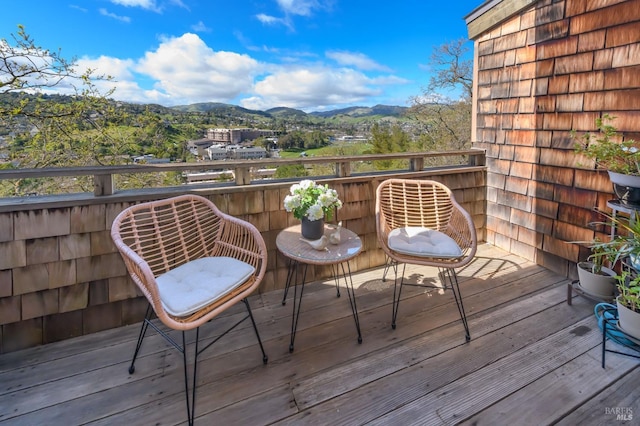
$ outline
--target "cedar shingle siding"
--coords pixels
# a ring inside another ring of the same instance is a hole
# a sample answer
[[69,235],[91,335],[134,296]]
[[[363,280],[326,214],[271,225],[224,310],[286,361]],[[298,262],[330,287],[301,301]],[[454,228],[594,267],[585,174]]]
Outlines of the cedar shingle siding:
[[552,1],[502,0],[483,12],[471,13],[467,18],[469,32],[475,43],[475,122],[473,145],[487,151],[488,176],[487,241],[571,277],[576,276],[572,264],[588,256],[588,250],[566,241],[591,239],[595,236],[608,237],[604,229],[596,233],[587,227],[587,223],[599,217],[591,210],[595,207],[607,210],[606,202],[613,197],[607,173],[594,171],[587,165],[578,164],[571,131],[595,131],[595,118],[608,114],[618,118],[612,123],[628,138],[640,138],[640,0],[572,0]]

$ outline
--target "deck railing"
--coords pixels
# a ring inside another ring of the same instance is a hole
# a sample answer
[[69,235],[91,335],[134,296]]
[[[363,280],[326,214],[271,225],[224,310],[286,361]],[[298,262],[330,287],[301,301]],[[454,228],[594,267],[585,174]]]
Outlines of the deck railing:
[[[347,177],[352,176],[352,163],[397,160],[404,160],[408,162],[408,171],[419,171],[425,169],[425,158],[434,158],[455,157],[459,159],[466,159],[466,165],[475,166],[484,165],[484,150],[471,149],[467,150],[420,152],[343,156],[310,157],[290,158],[269,158],[254,160],[220,161],[220,160],[185,163],[134,164],[128,165],[22,169],[0,170],[0,180],[33,178],[94,176],[94,196],[101,196],[112,195],[116,192],[113,175],[124,174],[171,172],[199,172],[219,168],[233,171],[236,185],[247,185],[251,183],[251,169],[263,169],[276,166],[330,164],[335,166],[334,174],[326,177]],[[459,160],[454,164],[462,164]]]
[[[362,238],[363,250],[353,262],[354,272],[384,264],[384,255],[377,245],[375,222],[375,190],[382,180],[392,177],[439,180],[451,188],[457,199],[473,218],[482,241],[486,219],[486,170],[483,150],[441,152],[341,157],[315,157],[224,162],[224,168],[232,167],[238,177],[235,182],[190,184],[171,187],[116,190],[110,183],[116,174],[206,170],[212,167],[211,162],[190,164],[181,163],[102,167],[0,171],[0,179],[49,178],[76,176],[94,176],[97,183],[95,193],[61,194],[0,199],[0,352],[6,352],[141,321],[147,304],[131,281],[110,237],[111,224],[118,213],[131,204],[186,193],[194,193],[207,197],[225,212],[253,223],[262,234],[266,242],[269,262],[260,292],[282,288],[286,281],[287,262],[277,250],[275,240],[280,231],[299,222],[282,205],[292,182],[301,178],[249,180],[249,170],[273,165],[330,163],[335,166],[335,175],[309,177],[337,190],[344,204],[335,219]],[[408,160],[408,169],[361,173],[350,173],[354,161]],[[458,156],[449,166],[423,167],[430,157]],[[315,266],[309,271],[308,280],[328,277],[331,271]]]

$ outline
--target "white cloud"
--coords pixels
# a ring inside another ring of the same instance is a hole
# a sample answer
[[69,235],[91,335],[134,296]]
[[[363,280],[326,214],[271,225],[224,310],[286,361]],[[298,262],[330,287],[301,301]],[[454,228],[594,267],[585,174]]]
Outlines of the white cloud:
[[382,76],[375,77],[371,79],[372,84],[381,85],[401,85],[408,84],[412,83],[412,81],[399,77],[392,75],[388,75]]
[[274,26],[281,25],[293,30],[290,20],[286,18],[280,18],[269,15],[263,14],[259,14],[255,16],[259,21],[266,25]]
[[74,4],[70,4],[69,6],[71,9],[75,9],[81,12],[86,13],[88,12],[88,9],[85,8]]
[[128,59],[120,59],[106,56],[102,56],[96,59],[82,58],[77,61],[77,71],[81,73],[88,69],[94,70],[94,77],[101,76],[113,78],[107,81],[102,80],[94,81],[96,88],[102,93],[106,93],[115,88],[115,94],[118,99],[125,99],[134,102],[148,102],[147,96],[142,95],[144,91],[135,80],[135,76],[132,72],[135,65],[135,61]]
[[156,80],[155,89],[169,97],[173,103],[213,101],[228,102],[242,93],[250,90],[255,76],[260,72],[261,66],[256,60],[248,56],[230,52],[211,50],[197,35],[188,33],[180,37],[167,39],[154,52],[147,52],[136,68],[137,72],[145,74]]
[[370,79],[360,72],[348,69],[334,69],[323,67],[314,68],[299,68],[291,70],[282,70],[266,77],[255,85],[254,92],[258,95],[241,101],[242,106],[250,108],[265,109],[278,106],[285,106],[295,108],[321,107],[329,105],[335,105],[346,104],[365,101],[368,97],[381,94],[381,89],[372,85]]
[[294,25],[291,16],[301,16],[308,17],[312,16],[315,10],[324,9],[330,9],[334,0],[275,0],[285,16],[280,17],[264,14],[257,14],[256,17],[263,24],[272,26],[279,25],[286,26],[289,30],[294,31]]
[[156,4],[155,0],[109,0],[114,4],[123,6],[128,7],[139,7],[144,9],[153,10],[157,10],[158,8]]
[[[248,55],[225,51],[214,51],[197,34],[187,33],[181,36],[163,39],[156,49],[146,52],[142,58],[121,59],[112,57],[82,58],[77,61],[76,72],[81,75],[87,68],[95,70],[94,75],[107,75],[114,78],[110,81],[96,81],[96,86],[104,94],[115,87],[112,97],[123,101],[145,103],[158,103],[167,106],[200,102],[220,102],[236,104],[249,108],[261,110],[282,106],[310,110],[329,109],[370,102],[372,98],[382,96],[386,86],[404,85],[410,82],[391,74],[371,76],[360,70],[348,66],[333,67],[311,58],[302,51],[291,57],[291,62],[270,63],[260,62]],[[55,88],[56,93],[73,93],[73,84],[78,85],[78,81],[67,80]]]
[[183,8],[189,10],[189,8],[184,4],[182,0],[162,0],[163,5],[158,4],[156,0],[108,0],[113,4],[126,7],[136,7],[155,12],[162,13],[164,3],[165,4],[169,4]]
[[333,2],[332,1],[306,0],[276,0],[280,8],[287,14],[303,16],[311,16],[315,9],[326,9],[330,8]]
[[191,29],[196,32],[210,32],[211,30],[210,28],[205,25],[203,21],[199,21],[199,22],[191,26]]
[[123,22],[130,23],[131,21],[130,17],[126,16],[121,16],[110,12],[103,8],[99,8],[99,13],[104,16],[118,20]]
[[280,7],[285,13],[306,16],[310,15],[314,5],[315,1],[303,0],[277,0],[277,2]]
[[380,64],[361,53],[342,51],[327,51],[326,56],[331,59],[335,60],[338,64],[346,66],[352,66],[364,70],[372,70],[390,72],[389,68]]

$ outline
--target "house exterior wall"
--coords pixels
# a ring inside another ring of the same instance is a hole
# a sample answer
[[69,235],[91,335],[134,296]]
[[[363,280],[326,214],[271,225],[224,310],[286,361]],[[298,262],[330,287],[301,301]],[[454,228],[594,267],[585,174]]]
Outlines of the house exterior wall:
[[[137,202],[177,195],[176,192],[137,192],[133,195],[117,194],[102,199],[89,197],[86,202],[69,200],[68,207],[52,207],[40,206],[25,198],[20,211],[0,213],[0,354],[82,335],[141,321],[148,304],[129,277],[123,262],[110,237],[111,224],[119,212]],[[474,217],[480,241],[484,237],[485,195],[486,180],[484,168],[474,168],[475,171],[448,170],[408,172],[397,174],[328,179],[320,180],[336,190],[344,204],[335,218],[362,238],[363,251],[350,262],[351,271],[357,271],[383,265],[386,258],[377,243],[375,216],[375,190],[381,181],[389,177],[426,178],[441,181],[452,189],[457,200]],[[222,211],[253,223],[264,237],[268,252],[267,271],[258,291],[262,292],[285,288],[288,261],[276,250],[275,239],[280,231],[299,222],[283,208],[284,197],[288,194],[291,183],[279,183],[197,189],[192,192],[210,198]],[[313,280],[330,276],[331,268],[313,266],[308,269],[307,280]]]
[[[588,249],[566,242],[588,240],[596,237],[609,238],[605,230],[590,229],[587,224],[602,217],[592,210],[596,207],[609,212],[606,202],[614,197],[606,172],[594,171],[592,165],[582,164],[574,152],[575,139],[572,130],[579,134],[596,130],[595,119],[606,114],[617,117],[612,124],[628,138],[640,138],[640,0],[541,0],[536,2],[519,0],[494,1],[490,10],[467,17],[468,28],[473,37],[475,74],[473,147],[485,149],[488,169],[486,241],[575,279],[574,263],[587,257]],[[506,18],[500,15],[521,4],[522,8]],[[478,29],[479,22],[486,26]]]

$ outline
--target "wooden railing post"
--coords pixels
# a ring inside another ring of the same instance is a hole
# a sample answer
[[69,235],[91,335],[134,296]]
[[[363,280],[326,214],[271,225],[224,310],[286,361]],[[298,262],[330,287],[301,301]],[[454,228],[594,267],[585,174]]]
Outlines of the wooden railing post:
[[100,196],[113,195],[115,190],[114,186],[113,175],[111,174],[105,174],[103,175],[94,175],[94,196]]
[[347,177],[351,176],[351,163],[349,162],[337,162],[336,165],[336,175],[339,177]]
[[236,167],[234,170],[235,177],[235,181],[236,185],[249,185],[251,182],[250,168],[248,167]]
[[474,166],[485,166],[486,164],[486,152],[483,150],[479,150],[477,151],[482,151],[484,155],[469,155],[468,161],[468,165],[473,167]]
[[413,171],[419,171],[423,169],[424,167],[424,157],[420,156],[420,157],[410,159],[410,170]]

